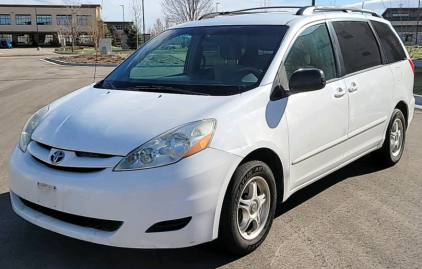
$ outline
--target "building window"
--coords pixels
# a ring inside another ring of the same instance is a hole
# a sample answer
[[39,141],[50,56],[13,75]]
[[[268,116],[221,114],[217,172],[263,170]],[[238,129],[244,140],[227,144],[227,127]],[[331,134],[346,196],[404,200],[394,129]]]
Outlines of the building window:
[[413,42],[413,34],[402,34],[402,41],[405,42]]
[[79,43],[82,44],[87,44],[91,42],[91,36],[89,35],[79,35]]
[[64,39],[65,39],[66,43],[71,43],[73,39],[72,36],[68,35],[59,35],[58,38],[60,42]]
[[409,17],[409,14],[403,13],[393,13],[392,16],[395,17]]
[[45,37],[44,43],[49,43],[53,41],[53,35],[51,34],[46,34]]
[[78,15],[77,17],[77,21],[78,25],[88,25],[90,16],[88,15]]
[[10,34],[0,34],[0,40],[5,40],[12,41],[12,35]]
[[30,43],[30,36],[27,34],[23,35],[18,35],[18,43]]
[[70,25],[72,20],[72,16],[70,15],[57,15],[57,24],[60,25]]
[[123,25],[116,25],[114,26],[116,30],[123,30]]
[[16,18],[16,25],[31,25],[31,15],[16,15],[15,20]]
[[0,15],[0,25],[10,25],[11,23],[10,15],[3,14],[5,15]]
[[37,15],[37,24],[40,25],[51,25],[52,23],[52,16],[50,15]]

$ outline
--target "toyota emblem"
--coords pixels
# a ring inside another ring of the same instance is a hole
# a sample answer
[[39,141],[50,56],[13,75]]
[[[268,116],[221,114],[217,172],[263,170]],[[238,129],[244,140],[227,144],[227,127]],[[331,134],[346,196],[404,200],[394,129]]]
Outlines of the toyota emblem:
[[54,152],[50,157],[50,160],[52,164],[60,164],[63,160],[65,156],[65,153],[62,151],[58,151]]

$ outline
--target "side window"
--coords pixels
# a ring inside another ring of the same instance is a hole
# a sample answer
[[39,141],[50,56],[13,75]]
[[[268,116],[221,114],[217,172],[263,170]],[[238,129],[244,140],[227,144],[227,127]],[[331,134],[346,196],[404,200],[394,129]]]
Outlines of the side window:
[[407,58],[404,50],[402,45],[392,30],[387,24],[375,21],[371,21],[377,33],[380,40],[381,40],[382,46],[386,54],[389,63],[391,63],[403,60]]
[[357,21],[352,21],[348,22],[332,22],[339,42],[342,53],[346,74],[348,74],[379,65],[381,65],[381,57],[379,48],[373,33],[367,22]]
[[330,40],[327,28],[325,24],[319,24],[310,27],[303,31],[294,42],[284,63],[288,80],[294,72],[301,68],[318,68],[323,71],[327,80],[331,79],[336,77],[336,69],[335,62],[331,40]]

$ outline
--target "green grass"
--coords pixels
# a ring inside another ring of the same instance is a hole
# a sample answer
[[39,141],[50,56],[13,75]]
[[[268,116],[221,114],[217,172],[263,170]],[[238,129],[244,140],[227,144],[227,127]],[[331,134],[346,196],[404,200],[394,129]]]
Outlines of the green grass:
[[112,52],[117,53],[131,54],[136,50],[128,49],[123,49],[119,47],[112,47]]
[[415,59],[421,59],[422,57],[422,46],[406,46],[406,48],[409,54],[410,58]]
[[415,73],[414,90],[414,94],[422,95],[422,67],[416,67],[415,69]]
[[[57,54],[70,55],[68,54],[86,54],[91,55],[89,54],[94,54],[97,52],[93,49],[87,49],[83,50],[76,50],[72,53],[72,51],[70,50],[60,51],[56,51]],[[117,48],[113,47],[112,51],[113,53],[117,53],[130,54],[134,52],[134,50],[129,49],[125,49]]]

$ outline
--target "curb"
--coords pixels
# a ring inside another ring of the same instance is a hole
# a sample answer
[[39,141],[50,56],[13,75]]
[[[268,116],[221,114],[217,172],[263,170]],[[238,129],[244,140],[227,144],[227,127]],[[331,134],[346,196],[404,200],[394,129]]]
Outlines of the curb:
[[422,96],[420,95],[414,95],[415,99],[415,107],[419,109],[422,109]]
[[65,62],[50,58],[44,58],[44,60],[55,64],[66,66],[89,66],[106,67],[116,67],[120,64],[105,64],[81,63],[73,63]]

